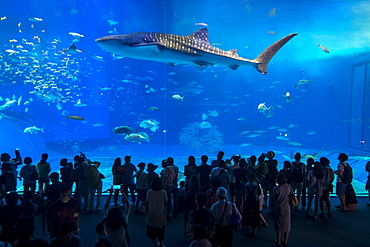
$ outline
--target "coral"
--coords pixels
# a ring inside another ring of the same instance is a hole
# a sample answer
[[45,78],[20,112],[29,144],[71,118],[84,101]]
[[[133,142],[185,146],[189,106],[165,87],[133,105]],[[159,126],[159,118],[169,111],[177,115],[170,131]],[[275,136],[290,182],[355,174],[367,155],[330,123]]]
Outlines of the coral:
[[194,122],[187,125],[189,126],[183,128],[179,133],[179,139],[180,143],[192,149],[197,149],[202,148],[207,150],[212,151],[219,149],[221,144],[222,144],[223,134],[218,130],[216,126],[212,126],[211,124],[204,129],[204,123]]

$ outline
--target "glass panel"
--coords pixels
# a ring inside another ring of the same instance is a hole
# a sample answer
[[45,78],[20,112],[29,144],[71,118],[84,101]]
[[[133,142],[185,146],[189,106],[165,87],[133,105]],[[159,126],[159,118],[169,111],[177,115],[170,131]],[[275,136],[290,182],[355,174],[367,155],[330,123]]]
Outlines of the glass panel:
[[367,174],[363,168],[369,157],[369,74],[366,66],[350,66],[370,60],[360,57],[369,53],[369,3],[362,1],[299,1],[299,8],[296,1],[165,1],[161,0],[93,1],[29,1],[5,0],[0,2],[0,114],[0,152],[13,153],[15,148],[19,148],[23,157],[31,156],[36,164],[42,153],[47,152],[53,171],[59,171],[61,158],[71,160],[82,151],[88,158],[102,162],[100,171],[105,174],[104,190],[112,184],[112,166],[115,158],[131,155],[133,164],[152,162],[160,167],[162,159],[172,156],[182,172],[189,156],[194,155],[199,166],[201,155],[208,155],[210,161],[215,159],[218,151],[223,150],[227,159],[237,152],[245,158],[274,150],[281,170],[284,161],[291,161],[294,153],[301,152],[304,163],[310,156],[317,160],[323,156],[330,158],[332,167],[336,169],[338,153],[346,152],[356,173],[355,190],[362,193]]
[[350,145],[352,148],[361,149],[362,145],[361,140],[362,142],[362,135],[363,129],[362,127],[363,123],[362,123],[364,108],[363,109],[364,103],[363,97],[364,95],[364,79],[365,65],[364,64],[353,67],[352,83],[351,98],[351,115],[349,123],[350,123],[350,135],[349,133],[350,141]]

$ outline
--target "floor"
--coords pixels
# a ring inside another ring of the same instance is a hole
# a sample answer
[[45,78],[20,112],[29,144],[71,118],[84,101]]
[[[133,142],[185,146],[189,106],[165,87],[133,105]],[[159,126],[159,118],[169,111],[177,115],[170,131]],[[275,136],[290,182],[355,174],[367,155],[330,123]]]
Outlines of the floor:
[[[304,216],[307,211],[300,210],[292,212],[292,228],[289,239],[289,246],[309,247],[316,246],[333,246],[337,247],[360,246],[358,247],[370,246],[369,238],[370,234],[370,206],[367,206],[368,198],[358,198],[359,203],[357,212],[348,212],[344,213],[333,210],[333,218],[328,218],[324,220],[319,217],[316,222],[310,220],[306,220]],[[253,239],[245,237],[242,232],[234,232],[234,246],[249,246],[274,247],[275,232],[273,226],[273,220],[266,215],[265,208],[263,213],[269,225],[270,226],[258,229],[256,238]],[[80,212],[80,231],[81,243],[83,247],[92,247],[97,237],[95,230],[96,224],[102,220],[105,214],[102,211],[90,214],[85,211]],[[181,213],[179,217],[169,220],[165,233],[165,245],[168,247],[184,247],[189,246],[192,238],[183,236],[183,216]],[[151,247],[151,242],[145,235],[146,226],[144,221],[145,216],[134,215],[132,211],[129,221],[129,231],[132,247],[146,246]],[[36,217],[37,223],[35,237],[41,237],[49,240],[49,236],[48,231],[43,236],[42,231],[41,217],[38,213]],[[338,199],[333,196],[332,201],[333,205],[338,205]],[[107,197],[103,196],[103,206]]]

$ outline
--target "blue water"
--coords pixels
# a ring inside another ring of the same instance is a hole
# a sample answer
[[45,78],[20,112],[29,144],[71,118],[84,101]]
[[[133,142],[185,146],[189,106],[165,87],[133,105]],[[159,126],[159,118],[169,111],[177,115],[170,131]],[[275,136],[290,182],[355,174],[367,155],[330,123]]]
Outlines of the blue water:
[[[366,178],[364,167],[369,158],[370,125],[368,112],[370,83],[365,79],[370,48],[369,15],[370,3],[362,1],[190,1],[4,1],[0,2],[0,72],[0,106],[15,99],[14,103],[0,111],[0,151],[12,153],[15,148],[20,148],[23,157],[30,156],[37,162],[42,152],[49,152],[54,171],[59,169],[59,158],[71,158],[80,152],[103,161],[107,175],[115,157],[133,155],[135,163],[154,161],[158,163],[163,158],[174,156],[179,166],[186,165],[186,156],[207,154],[213,159],[218,150],[226,150],[226,157],[238,152],[247,157],[271,150],[276,151],[280,166],[294,152],[311,155],[323,150],[319,155],[330,157],[332,168],[337,166],[337,153],[347,152],[354,167],[358,193],[362,192]],[[96,44],[95,39],[116,33],[123,34],[143,31],[188,35],[200,29],[195,23],[207,23],[210,43],[223,50],[238,49],[239,56],[254,59],[271,44],[292,33],[299,33],[275,55],[269,64],[267,75],[262,75],[252,67],[241,67],[234,71],[224,66],[207,67],[203,72],[189,65],[170,66],[159,62],[114,57]],[[125,141],[124,136],[112,133],[115,127],[128,125],[136,130],[144,120],[155,120],[160,123],[157,132],[141,128],[137,132],[145,132],[150,138],[139,143]],[[262,103],[271,108],[272,117],[267,117],[256,108]],[[62,49],[68,49],[73,42],[81,52],[67,55]],[[44,130],[34,134],[24,133],[25,128],[34,126]],[[85,120],[69,120],[65,116],[79,116]],[[184,97],[183,101],[172,99],[177,94]],[[327,47],[330,53],[324,52],[317,44]],[[295,86],[301,80],[308,80],[307,84]],[[149,111],[148,107],[157,107],[160,111]],[[200,129],[202,122],[207,122],[206,128]],[[85,37],[72,36],[71,32]],[[290,101],[285,95],[290,92]]]

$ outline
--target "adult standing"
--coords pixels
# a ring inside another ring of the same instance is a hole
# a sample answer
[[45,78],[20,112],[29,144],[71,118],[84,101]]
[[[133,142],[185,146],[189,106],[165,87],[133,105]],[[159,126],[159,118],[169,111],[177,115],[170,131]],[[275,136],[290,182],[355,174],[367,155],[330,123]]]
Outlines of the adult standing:
[[[342,183],[346,184],[345,197],[345,201],[346,209],[349,211],[353,212],[357,211],[357,207],[358,203],[355,191],[352,185],[353,177],[353,173],[352,168],[348,163],[344,162],[343,164],[344,168],[341,178]],[[339,209],[338,211],[344,211],[340,209]],[[347,155],[347,159],[348,161],[348,157]]]
[[[72,181],[76,183],[74,193],[74,198],[77,199],[79,195],[79,184],[78,186],[79,179],[77,177],[77,169],[80,165],[82,167],[81,165],[85,159],[85,158],[84,154],[81,153],[79,157],[79,155],[75,155],[73,159],[74,161],[73,165],[73,170]],[[81,203],[78,204],[81,205]],[[83,170],[82,172],[84,172]]]
[[308,186],[308,182],[307,178],[308,174],[313,168],[315,162],[313,158],[309,157],[306,161],[306,165],[305,166],[306,170],[305,181],[303,184],[302,190],[302,194],[301,203],[302,209],[303,211],[307,204],[307,199],[306,201],[308,190],[307,192]]
[[95,161],[93,162],[88,159],[84,161],[84,163],[86,162],[87,167],[86,167],[84,172],[87,184],[90,189],[90,199],[88,211],[92,213],[94,209],[95,193],[96,191],[97,197],[97,202],[95,208],[95,212],[97,212],[101,210],[101,205],[102,183],[102,179],[101,181],[102,175],[98,170],[99,167],[101,163]]
[[217,178],[219,179],[221,183],[221,187],[228,188],[230,182],[230,178],[228,170],[226,169],[226,165],[224,161],[222,160],[221,159],[218,163],[218,167],[213,168],[211,174],[211,179]]
[[212,168],[219,167],[219,164],[218,164],[220,160],[223,160],[224,154],[224,152],[223,151],[219,151],[217,155],[217,159],[216,160],[212,160],[211,165]]
[[332,184],[334,180],[334,173],[332,169],[329,164],[330,164],[330,160],[325,157],[320,157],[320,162],[322,165],[324,176],[324,181],[323,186],[322,195],[320,199],[320,205],[321,213],[319,216],[325,219],[325,217],[324,202],[325,202],[329,217],[332,217],[331,203],[330,198],[330,192],[333,192],[333,184]]
[[[301,159],[301,153],[297,152],[294,157],[295,161],[292,164],[292,188],[295,193],[296,190],[296,194],[299,201],[300,201],[303,189],[303,186],[306,182],[306,176],[307,172],[305,164],[300,161]],[[302,208],[305,208],[302,206],[306,204],[301,202]],[[298,206],[294,207],[297,211],[298,207]]]
[[340,206],[337,210],[341,212],[345,212],[347,211],[346,202],[346,195],[345,195],[347,187],[352,181],[352,170],[349,165],[349,164],[344,161],[348,161],[348,156],[344,153],[340,153],[338,157],[339,162],[337,169],[338,170],[334,173],[337,175],[336,192],[340,200],[341,205]]
[[[277,170],[278,164],[278,162],[275,158],[274,160],[275,154],[273,151],[268,151],[266,155],[267,159],[266,163],[268,167],[267,181],[268,187],[268,194],[271,195],[272,195],[273,188],[276,186],[276,177],[278,173],[278,168]],[[270,195],[269,200],[269,209],[271,212],[272,199]]]
[[141,162],[138,164],[139,170],[136,174],[136,185],[137,197],[135,214],[139,214],[142,213],[142,212],[139,206],[140,206],[140,202],[144,203],[145,202],[148,189],[146,181],[146,177],[147,173],[145,172],[145,168],[146,164],[142,162]]
[[[291,217],[289,201],[289,196],[292,192],[292,188],[287,184],[287,178],[285,174],[279,173],[277,176],[277,186],[273,190],[273,209],[275,222],[274,227],[276,234],[277,239],[275,240],[276,244],[280,246],[282,242],[286,246],[288,245],[288,241],[289,233],[291,229]],[[284,233],[284,237],[281,241],[281,234]]]
[[188,164],[184,166],[185,185],[186,193],[189,189],[189,187],[190,179],[195,172],[197,168],[196,163],[195,157],[193,156],[188,156]]
[[[257,177],[259,180],[261,184],[261,186],[263,190],[264,198],[264,207],[268,208],[268,189],[269,191],[268,175],[269,171],[267,163],[265,161],[265,155],[263,152],[258,158],[258,162],[254,169],[257,171]],[[271,214],[271,207],[269,210]]]
[[[75,159],[76,163],[74,164],[78,164],[78,165],[75,170],[76,188],[75,195],[77,190],[78,191],[77,196],[77,200],[80,206],[84,205],[84,210],[88,209],[89,202],[89,198],[90,190],[88,184],[87,186],[87,181],[85,175],[85,169],[87,168],[88,164],[87,162],[81,162],[76,160],[77,158],[82,159],[78,156],[76,156]],[[82,198],[84,198],[84,204],[82,204]]]
[[236,168],[233,172],[234,172],[235,180],[235,185],[236,205],[240,211],[242,211],[243,205],[243,187],[244,185],[247,181],[247,176],[253,172],[251,172],[248,170],[246,168],[247,164],[245,159],[243,158],[241,158],[239,164],[240,168]]
[[43,153],[41,156],[41,158],[40,162],[37,163],[37,169],[39,174],[38,181],[39,187],[39,191],[41,191],[45,189],[49,184],[50,182],[49,175],[51,171],[51,168],[50,163],[47,162],[48,156],[48,154],[47,153]]
[[[306,218],[310,218],[315,221],[316,221],[316,217],[318,212],[319,205],[319,201],[322,195],[323,186],[324,180],[324,174],[321,163],[319,162],[314,162],[314,166],[312,170],[308,172],[307,178],[308,196],[307,211]],[[315,202],[314,215],[310,217],[310,212],[312,204],[313,198],[314,196],[315,198]]]
[[233,247],[233,227],[231,223],[231,220],[233,212],[237,213],[241,217],[240,213],[234,204],[226,200],[227,196],[227,190],[221,186],[217,191],[217,196],[219,200],[218,202],[214,204],[211,208],[215,221],[216,225],[216,229],[215,236],[217,244],[216,246],[225,247]]
[[[262,200],[263,196],[262,189],[258,183],[257,183],[255,174],[251,173],[248,177],[247,181],[243,187],[244,195],[244,204],[242,213],[243,215],[243,224],[245,227],[245,235],[253,238],[256,236],[257,228],[260,222],[260,210],[262,210]],[[252,228],[252,233],[249,233],[249,228]]]
[[169,218],[176,217],[178,212],[178,186],[177,188],[178,180],[178,167],[174,165],[174,160],[172,157],[168,157],[167,160],[167,165],[164,172],[163,179],[163,186],[167,193],[168,198],[167,205],[168,216]]
[[[119,170],[122,169],[121,164],[122,166],[122,162],[120,157],[117,157],[114,161],[112,168],[113,181],[114,189],[114,206],[117,207],[118,207],[118,199],[120,190],[122,193],[122,187],[121,189],[123,178],[122,180],[123,173]],[[123,197],[122,200],[123,205],[124,205],[123,201]]]
[[159,177],[159,175],[155,172],[154,171],[159,167],[157,166],[152,163],[148,163],[147,167],[147,171],[146,180],[147,188],[151,188],[152,183],[155,177]]
[[31,191],[33,195],[35,192],[36,187],[36,183],[38,176],[38,172],[35,165],[32,165],[32,159],[29,157],[25,157],[24,160],[25,165],[21,168],[20,173],[20,177],[24,178],[23,179],[23,183],[24,191]]
[[73,181],[74,171],[72,163],[68,162],[69,161],[65,158],[63,158],[60,160],[60,164],[61,168],[60,169],[61,179],[64,184],[68,184],[72,189],[73,186]]
[[206,155],[202,155],[201,158],[201,165],[197,167],[195,173],[199,174],[200,182],[202,191],[205,192],[211,187],[210,179],[210,175],[212,170],[212,167],[211,166],[207,164],[208,158],[208,156]]
[[235,203],[236,178],[235,177],[234,173],[234,169],[236,169],[240,168],[239,163],[241,157],[240,154],[235,154],[231,157],[233,158],[230,160],[231,163],[231,160],[235,163],[234,164],[228,166],[228,170],[230,171],[230,179],[229,190],[232,202]]
[[18,165],[22,164],[22,159],[20,155],[20,153],[18,149],[16,149],[15,152],[16,158],[13,160],[11,160],[11,156],[7,153],[2,153],[0,159],[2,163],[1,170],[2,173],[0,177],[1,183],[5,185],[5,188],[6,192],[12,191],[16,191],[17,187],[17,182],[16,178],[18,173],[17,168]]
[[[122,169],[124,172],[122,176],[122,181],[124,193],[125,193],[128,198],[128,190],[130,190],[131,200],[134,206],[136,201],[134,189],[135,188],[134,179],[135,174],[137,170],[135,166],[131,163],[131,156],[125,156],[124,159],[125,162],[123,166],[122,164]],[[131,205],[126,205],[129,206]]]
[[146,236],[152,240],[154,246],[163,247],[165,227],[167,226],[166,213],[166,203],[168,200],[166,191],[163,189],[162,182],[161,178],[155,177],[152,182],[151,189],[147,193],[148,210],[146,220],[147,227]]

